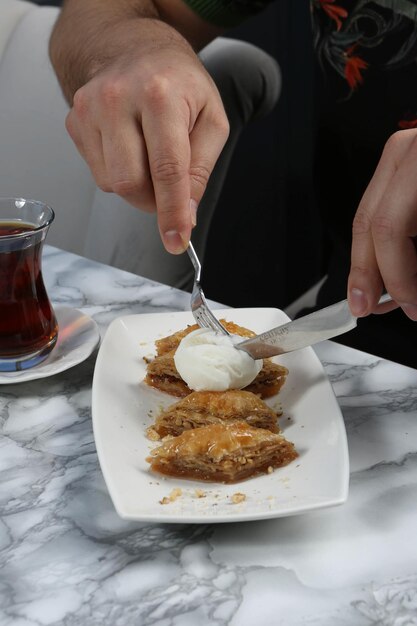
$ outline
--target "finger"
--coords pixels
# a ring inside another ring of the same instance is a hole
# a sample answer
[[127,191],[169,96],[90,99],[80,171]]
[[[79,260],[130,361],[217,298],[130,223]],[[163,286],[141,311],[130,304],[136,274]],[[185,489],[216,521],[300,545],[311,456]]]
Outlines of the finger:
[[[220,109],[213,112],[208,112],[205,108],[199,116],[194,126],[190,136],[191,155],[190,172],[190,187],[191,199],[194,204],[195,210],[201,200],[207,187],[209,178],[228,138],[229,130],[229,124],[225,113]],[[196,222],[195,215],[192,215],[194,226]]]
[[[416,249],[413,237],[409,236],[398,214],[391,215],[385,209],[382,216],[377,215],[373,227],[375,251],[382,278],[388,292],[391,296],[404,310],[412,319],[417,319],[417,260]],[[412,210],[417,211],[417,203]]]
[[383,286],[382,280],[377,263],[375,251],[372,236],[372,229],[371,225],[372,215],[369,210],[367,200],[362,199],[361,206],[359,207],[354,219],[352,230],[351,265],[348,280],[348,299],[350,308],[353,314],[358,317],[368,315],[372,310],[375,304],[382,292]]
[[188,245],[192,226],[190,206],[190,156],[189,125],[186,113],[164,99],[162,107],[151,107],[155,110],[145,109],[142,115],[142,127],[148,153],[149,164],[156,201],[159,228],[164,245],[169,252],[176,254],[183,252]]
[[376,257],[386,288],[392,297],[396,300],[411,319],[417,319],[417,258],[415,240],[417,233],[417,189],[414,182],[415,178],[415,165],[417,158],[417,142],[414,138],[407,146],[404,155],[391,180],[390,185],[379,206],[374,216],[372,228]]
[[352,236],[351,266],[348,281],[348,294],[349,304],[353,314],[358,317],[366,315],[374,310],[383,288],[383,279],[379,268],[373,239],[372,224],[376,213],[386,191],[389,187],[404,153],[411,140],[410,136],[397,137],[398,133],[387,143],[377,167],[360,203],[353,222]]
[[66,129],[81,155],[89,167],[96,183],[99,188],[106,192],[110,192],[111,190],[107,177],[106,167],[105,165],[100,131],[87,119],[80,120],[78,114],[73,107],[67,116],[66,121]]
[[138,125],[134,118],[130,117],[121,118],[116,126],[105,125],[102,137],[103,151],[108,180],[113,192],[119,195],[132,205],[148,212],[155,212],[156,208],[154,192],[149,169],[148,158],[144,138]]

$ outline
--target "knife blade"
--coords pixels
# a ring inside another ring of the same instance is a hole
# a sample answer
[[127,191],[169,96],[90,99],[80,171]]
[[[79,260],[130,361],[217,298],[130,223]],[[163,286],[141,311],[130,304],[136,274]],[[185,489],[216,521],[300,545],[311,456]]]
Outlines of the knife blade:
[[[288,322],[242,342],[235,344],[235,348],[245,351],[254,359],[266,358],[294,351],[337,336],[347,332],[356,327],[358,318],[351,314],[347,299],[339,302],[292,321]],[[392,300],[389,294],[384,294],[379,300],[378,305],[383,304]]]

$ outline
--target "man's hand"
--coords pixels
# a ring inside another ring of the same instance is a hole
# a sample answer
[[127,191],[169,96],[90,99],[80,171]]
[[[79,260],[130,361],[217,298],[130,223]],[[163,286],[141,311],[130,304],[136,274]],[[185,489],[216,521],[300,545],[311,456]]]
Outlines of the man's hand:
[[[187,247],[196,218],[197,208],[205,190],[209,177],[227,139],[229,130],[228,122],[217,88],[189,44],[179,32],[161,20],[150,17],[123,16],[111,13],[113,2],[86,0],[82,3],[69,0],[68,24],[58,25],[62,37],[52,37],[51,56],[70,103],[74,91],[71,110],[67,118],[67,130],[90,168],[96,182],[103,191],[117,193],[137,208],[150,212],[157,212],[158,224],[163,242],[168,252],[181,253]],[[74,40],[65,37],[70,23],[78,24],[83,34]],[[71,63],[66,56],[74,46],[78,48]],[[94,6],[98,13],[89,14],[86,8]],[[62,48],[54,58],[53,45]],[[94,30],[83,25],[91,19]],[[117,5],[128,7],[129,1]]]
[[350,273],[348,283],[348,295],[350,307],[354,315],[361,317],[373,312],[384,287],[398,305],[386,305],[377,312],[385,312],[399,305],[411,320],[417,320],[417,253],[416,248],[417,226],[417,129],[396,132],[388,141],[373,177],[359,205],[353,224],[353,237]]

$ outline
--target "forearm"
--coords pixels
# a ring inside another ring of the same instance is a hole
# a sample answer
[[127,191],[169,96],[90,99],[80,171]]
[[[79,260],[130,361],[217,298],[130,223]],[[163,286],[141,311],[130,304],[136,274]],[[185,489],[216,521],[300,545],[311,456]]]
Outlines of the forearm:
[[[80,0],[66,0],[51,36],[50,43],[50,57],[66,98],[71,104],[74,93],[97,73],[112,57],[116,58],[126,53],[129,43],[126,39],[128,31],[137,40],[144,41],[148,30],[146,26],[149,20],[156,20],[159,15],[152,0],[144,0],[139,3],[135,0]],[[125,31],[122,38],[115,36],[118,30]],[[141,16],[137,11],[137,4],[142,5]]]
[[[164,47],[164,45],[185,47],[189,46],[186,36],[197,49],[215,37],[219,30],[203,22],[190,13],[184,5],[176,0],[116,0],[66,0],[52,34],[50,41],[50,57],[66,98],[71,104],[75,92],[99,71],[115,60],[122,64],[124,59],[134,54],[140,56],[142,51]],[[197,37],[191,35],[196,32],[200,33]]]
[[157,212],[159,230],[166,249],[175,254],[183,252],[188,245],[198,206],[206,187],[208,179],[228,137],[229,125],[218,90],[193,49],[214,36],[218,29],[203,21],[181,0],[65,0],[64,8],[51,37],[50,48],[51,59],[65,95],[71,106],[66,119],[66,127],[78,150],[89,166],[98,187],[104,191],[118,194],[132,205],[149,212]]

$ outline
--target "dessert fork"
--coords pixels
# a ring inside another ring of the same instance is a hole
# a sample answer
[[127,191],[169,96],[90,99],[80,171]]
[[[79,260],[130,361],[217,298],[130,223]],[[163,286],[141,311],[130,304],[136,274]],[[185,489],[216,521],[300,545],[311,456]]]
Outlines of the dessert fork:
[[191,310],[198,325],[203,328],[207,328],[226,335],[230,334],[217,319],[209,308],[200,284],[201,269],[201,265],[193,246],[190,240],[187,252],[194,267],[195,274],[194,279],[193,289],[191,297]]

